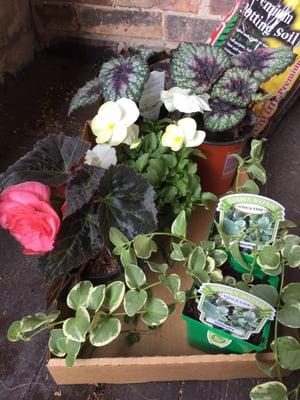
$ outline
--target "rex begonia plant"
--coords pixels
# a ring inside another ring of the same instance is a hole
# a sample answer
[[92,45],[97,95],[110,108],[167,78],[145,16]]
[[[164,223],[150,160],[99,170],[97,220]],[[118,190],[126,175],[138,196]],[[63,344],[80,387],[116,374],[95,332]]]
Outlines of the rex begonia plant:
[[105,150],[105,157],[95,149],[91,154],[89,143],[80,139],[61,135],[50,135],[36,143],[32,151],[28,152],[0,176],[0,225],[9,231],[23,247],[24,254],[40,255],[38,264],[48,283],[53,282],[57,277],[71,273],[88,261],[96,257],[104,246],[109,245],[109,231],[112,226],[118,228],[127,236],[133,238],[136,234],[150,232],[156,229],[156,209],[154,201],[154,190],[143,175],[126,165],[112,165],[114,154],[109,155]]

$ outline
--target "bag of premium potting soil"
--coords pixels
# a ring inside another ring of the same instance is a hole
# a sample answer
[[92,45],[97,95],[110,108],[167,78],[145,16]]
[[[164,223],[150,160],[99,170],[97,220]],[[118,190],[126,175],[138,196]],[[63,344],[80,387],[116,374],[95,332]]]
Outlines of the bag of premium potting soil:
[[225,17],[222,23],[213,33],[210,38],[209,43],[213,45],[222,46],[231,55],[239,53],[243,51],[251,51],[259,47],[269,47],[273,48],[287,46],[292,47],[295,54],[297,55],[293,64],[282,73],[272,78],[268,81],[262,84],[262,88],[270,95],[271,99],[266,102],[259,103],[255,105],[254,110],[257,116],[257,124],[256,135],[260,134],[263,130],[265,134],[269,134],[274,126],[294,102],[299,94],[298,88],[300,87],[300,0],[249,0],[245,2],[241,0],[236,0],[232,9]]

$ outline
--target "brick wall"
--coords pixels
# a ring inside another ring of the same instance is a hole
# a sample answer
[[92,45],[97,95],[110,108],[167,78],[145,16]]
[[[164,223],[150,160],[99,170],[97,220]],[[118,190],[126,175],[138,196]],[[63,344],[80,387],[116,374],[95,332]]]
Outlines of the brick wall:
[[233,0],[46,0],[33,0],[35,22],[42,39],[46,45],[63,38],[78,38],[95,41],[107,42],[120,46],[138,46],[143,45],[158,48],[172,48],[179,42],[184,40],[196,42],[206,41],[209,35],[218,24],[221,18],[231,7]]
[[15,73],[33,59],[34,40],[32,30],[32,24],[29,0],[2,0],[0,7],[0,82],[2,82],[6,73]]

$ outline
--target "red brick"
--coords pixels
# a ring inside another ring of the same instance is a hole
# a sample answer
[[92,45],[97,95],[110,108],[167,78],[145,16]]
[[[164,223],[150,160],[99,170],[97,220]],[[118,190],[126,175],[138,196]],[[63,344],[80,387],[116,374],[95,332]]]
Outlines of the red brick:
[[174,14],[170,14],[165,16],[165,36],[167,40],[179,42],[180,41],[190,41],[195,43],[206,42],[209,36],[214,29],[218,26],[219,22],[217,21],[200,19],[196,17],[186,17]]
[[233,0],[221,0],[223,1],[217,0],[210,0],[210,11],[212,14],[219,15],[224,15],[229,12],[235,1]]
[[186,12],[197,13],[199,10],[201,4],[201,0],[155,0],[155,6],[162,10],[168,10],[173,11]]
[[82,32],[95,33],[95,34],[110,35],[145,38],[160,38],[162,35],[162,16],[160,12],[155,12],[135,10],[113,9],[96,8],[85,6],[80,6],[78,9],[78,19]]
[[151,8],[154,6],[155,0],[115,0],[115,5],[126,7],[130,7],[147,8]]
[[76,18],[76,14],[73,6],[68,4],[51,3],[47,3],[39,2],[41,3],[36,3],[34,7],[35,15],[38,19],[37,23],[41,31],[42,30],[47,30],[70,31],[77,31],[79,28],[78,23]]

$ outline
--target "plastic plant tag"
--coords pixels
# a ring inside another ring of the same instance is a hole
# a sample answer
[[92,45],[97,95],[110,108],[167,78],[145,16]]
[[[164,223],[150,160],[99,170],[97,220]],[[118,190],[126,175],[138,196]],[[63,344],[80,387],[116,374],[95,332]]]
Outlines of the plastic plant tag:
[[238,240],[240,248],[253,249],[255,246],[259,251],[265,244],[270,244],[275,240],[279,226],[279,222],[284,220],[285,212],[284,207],[277,202],[264,196],[249,194],[233,194],[222,197],[219,201],[217,209],[220,213],[219,220],[220,229],[227,235],[230,236],[230,245]]
[[145,85],[141,98],[139,102],[139,106],[142,116],[149,119],[156,121],[159,117],[160,109],[163,103],[160,98],[161,92],[164,88],[165,84],[165,72],[156,71],[152,71],[148,80]]
[[200,321],[207,325],[217,327],[231,333],[231,335],[241,339],[248,340],[252,334],[256,334],[260,333],[268,320],[273,320],[275,316],[275,309],[265,301],[249,293],[226,285],[211,283],[206,283],[202,285],[198,291],[201,295],[198,305],[198,309],[200,313]]

